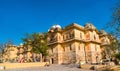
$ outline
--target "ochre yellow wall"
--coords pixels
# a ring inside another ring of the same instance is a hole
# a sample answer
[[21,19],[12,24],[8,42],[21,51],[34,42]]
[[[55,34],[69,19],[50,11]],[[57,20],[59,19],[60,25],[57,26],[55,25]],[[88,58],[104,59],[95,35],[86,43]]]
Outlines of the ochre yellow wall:
[[34,63],[0,63],[0,66],[5,66],[5,69],[9,69],[20,68],[32,67],[36,67],[45,66],[46,63],[49,64],[48,62],[36,62]]

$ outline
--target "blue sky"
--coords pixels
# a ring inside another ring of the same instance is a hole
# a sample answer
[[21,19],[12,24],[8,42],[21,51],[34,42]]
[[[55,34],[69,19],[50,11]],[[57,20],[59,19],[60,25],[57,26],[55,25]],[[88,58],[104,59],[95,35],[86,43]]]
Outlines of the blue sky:
[[25,36],[26,33],[41,32],[47,32],[47,31],[51,26],[55,24],[59,24],[63,27],[68,25],[74,22],[81,24],[79,25],[84,25],[88,22],[92,22],[98,29],[99,30],[103,28],[105,24],[109,22],[111,18],[112,12],[113,11],[112,9],[115,5],[118,0],[0,0],[0,37],[0,43],[3,43],[9,40],[11,40],[17,45],[22,42],[21,38]]

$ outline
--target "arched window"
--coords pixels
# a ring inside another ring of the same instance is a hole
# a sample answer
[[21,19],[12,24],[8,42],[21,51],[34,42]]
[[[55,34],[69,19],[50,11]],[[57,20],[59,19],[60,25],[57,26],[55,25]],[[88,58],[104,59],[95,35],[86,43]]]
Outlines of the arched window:
[[52,52],[53,54],[53,48],[51,48]]
[[69,46],[70,50],[72,50],[72,47],[70,43]]
[[97,51],[97,45],[95,45],[95,51]]
[[66,34],[66,40],[70,39],[69,38],[69,34],[67,32]]
[[63,51],[65,52],[65,47],[63,47]]
[[82,33],[80,33],[80,39],[82,39]]
[[86,39],[89,40],[90,38],[90,34],[88,32],[86,35]]
[[74,31],[71,31],[70,36],[70,38],[74,38]]
[[66,35],[63,35],[63,40],[66,40]]
[[80,50],[80,45],[79,43],[78,50]]
[[94,40],[96,40],[96,35],[94,35]]

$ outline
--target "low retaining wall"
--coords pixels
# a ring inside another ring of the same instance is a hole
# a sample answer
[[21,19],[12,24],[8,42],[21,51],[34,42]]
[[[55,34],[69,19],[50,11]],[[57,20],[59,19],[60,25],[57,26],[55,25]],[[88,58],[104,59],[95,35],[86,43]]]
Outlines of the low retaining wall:
[[35,62],[33,63],[0,63],[0,66],[4,66],[6,70],[7,69],[20,68],[33,67],[37,67],[44,66],[49,63],[47,62]]
[[114,66],[106,65],[92,65],[88,64],[85,64],[81,65],[82,70],[83,69],[94,70],[107,71],[120,71],[120,66],[118,65],[119,66],[115,65]]
[[84,69],[93,70],[97,69],[101,69],[107,66],[105,65],[94,65],[88,64],[85,64],[81,65],[81,68]]

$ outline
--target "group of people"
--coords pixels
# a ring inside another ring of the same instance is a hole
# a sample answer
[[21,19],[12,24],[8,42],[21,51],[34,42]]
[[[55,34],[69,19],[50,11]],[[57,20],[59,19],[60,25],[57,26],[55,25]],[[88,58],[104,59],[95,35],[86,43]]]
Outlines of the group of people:
[[18,62],[22,63],[31,62],[40,62],[40,57],[39,57],[35,56],[37,57],[26,59],[28,58],[21,58]]

